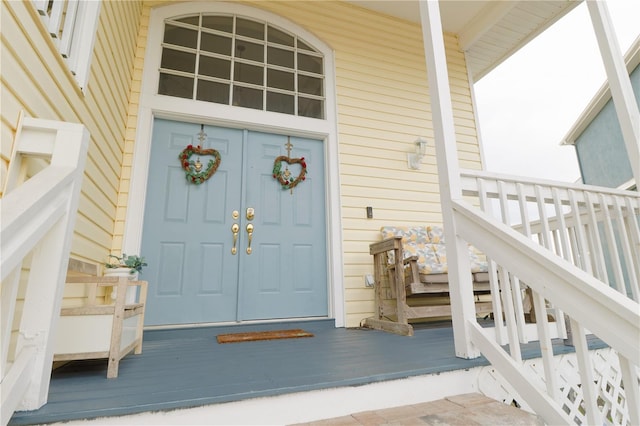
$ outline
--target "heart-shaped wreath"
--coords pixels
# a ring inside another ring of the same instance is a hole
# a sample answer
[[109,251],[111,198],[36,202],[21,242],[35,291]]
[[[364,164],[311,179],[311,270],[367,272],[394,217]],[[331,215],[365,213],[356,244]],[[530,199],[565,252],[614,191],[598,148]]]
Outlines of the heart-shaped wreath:
[[[307,166],[304,157],[300,158],[292,158],[283,155],[277,157],[274,162],[273,173],[273,178],[277,180],[281,185],[283,189],[291,189],[298,185],[302,181],[306,180]],[[295,179],[292,174],[286,166],[284,171],[282,168],[282,163],[285,162],[289,165],[296,164],[301,164],[301,172]]]
[[[186,180],[195,184],[200,184],[207,180],[215,173],[221,162],[221,157],[219,152],[214,149],[203,149],[199,146],[188,145],[179,155],[179,158],[183,169],[186,173]],[[203,166],[199,159],[195,162],[189,159],[193,154],[200,156],[212,155],[215,159],[210,159],[205,169],[203,171]]]

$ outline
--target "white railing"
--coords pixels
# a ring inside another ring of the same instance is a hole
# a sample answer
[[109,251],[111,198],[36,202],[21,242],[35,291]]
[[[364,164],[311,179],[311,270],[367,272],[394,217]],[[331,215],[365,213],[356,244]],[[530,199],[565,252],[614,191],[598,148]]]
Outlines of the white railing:
[[[71,242],[87,151],[89,135],[83,125],[28,118],[22,118],[17,132],[3,197],[0,201],[0,249],[2,253],[0,268],[1,294],[0,386],[1,402],[1,424],[5,426],[16,409],[36,409],[46,403],[53,357],[53,335],[59,314]],[[21,318],[14,322],[19,293],[24,295]]]
[[[461,176],[463,193],[470,201],[453,201],[453,213],[457,234],[487,254],[493,272],[492,287],[494,311],[504,315],[494,315],[494,328],[482,327],[474,320],[467,320],[472,342],[517,391],[530,407],[550,424],[575,423],[586,424],[640,424],[640,389],[638,385],[638,362],[640,358],[640,314],[638,278],[640,274],[640,193],[536,180],[528,180],[480,172],[464,172]],[[617,389],[623,409],[615,411],[599,393],[608,391],[596,386],[586,338],[591,333],[614,349],[618,356],[622,378],[622,389]],[[568,337],[575,347],[581,379],[580,394],[566,395],[558,384],[558,370],[554,364],[553,341],[554,337]],[[533,378],[522,362],[520,343],[538,340],[544,366],[543,379]],[[526,322],[523,298],[527,293],[534,307],[535,323]],[[572,399],[582,399],[581,403],[568,403]],[[508,343],[508,352],[502,347]]]

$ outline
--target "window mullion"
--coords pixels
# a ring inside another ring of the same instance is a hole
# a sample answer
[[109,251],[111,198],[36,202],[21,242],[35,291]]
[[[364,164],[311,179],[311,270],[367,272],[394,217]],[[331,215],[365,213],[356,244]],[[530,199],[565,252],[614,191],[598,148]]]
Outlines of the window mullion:
[[58,39],[59,37],[60,24],[62,20],[63,13],[66,0],[54,0],[52,6],[51,11],[47,25],[47,29],[50,34],[54,39]]
[[235,100],[234,98],[235,76],[235,68],[236,60],[235,62],[236,54],[236,43],[237,41],[236,36],[237,20],[235,14],[233,18],[232,37],[232,45],[230,70],[229,99],[229,105],[233,105]]
[[262,102],[263,100],[262,110],[265,111],[267,110],[267,90],[268,86],[267,75],[267,35],[268,25],[265,24],[263,27],[263,61],[262,67],[263,75]]
[[294,99],[294,115],[298,116],[298,98],[299,100],[298,91],[298,41],[296,36],[294,43],[294,90],[295,94]]
[[199,14],[198,37],[197,36],[196,54],[194,74],[194,82],[192,95],[192,99],[197,99],[197,91],[199,79],[199,72],[200,50],[201,43],[202,25],[202,14]]
[[66,14],[63,26],[62,37],[61,35],[59,50],[63,57],[67,58],[70,54],[76,20],[77,13],[78,7],[78,0],[69,0],[68,2]]

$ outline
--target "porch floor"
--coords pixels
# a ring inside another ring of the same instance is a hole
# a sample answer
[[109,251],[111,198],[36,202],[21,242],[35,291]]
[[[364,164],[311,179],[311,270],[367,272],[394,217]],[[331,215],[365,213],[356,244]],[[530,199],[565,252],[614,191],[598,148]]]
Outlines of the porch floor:
[[[417,327],[413,337],[400,336],[375,330],[335,328],[333,320],[308,321],[145,331],[142,355],[128,355],[121,361],[118,378],[106,379],[107,360],[73,361],[53,371],[48,403],[39,410],[15,413],[8,425],[28,425],[192,407],[314,390],[353,386],[470,368],[489,364],[484,358],[466,360],[455,357],[451,324],[444,322]],[[217,344],[217,334],[301,328],[315,335],[309,338]],[[523,358],[534,358],[540,356],[536,344],[529,344],[522,347]],[[559,354],[574,351],[560,342],[554,345],[554,352]],[[596,342],[597,347],[605,346]]]

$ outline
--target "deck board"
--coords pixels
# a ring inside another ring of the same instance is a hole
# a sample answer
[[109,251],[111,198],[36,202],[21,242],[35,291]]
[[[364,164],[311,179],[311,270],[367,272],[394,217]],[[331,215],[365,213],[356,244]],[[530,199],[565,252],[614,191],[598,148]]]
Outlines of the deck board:
[[[69,420],[131,414],[142,412],[183,408],[312,390],[359,385],[487,365],[485,358],[466,360],[455,357],[452,330],[448,321],[437,326],[417,327],[414,337],[400,336],[375,330],[335,328],[332,320],[145,331],[142,355],[129,355],[121,361],[118,379],[106,379],[107,360],[73,361],[53,372],[48,403],[39,410],[15,413],[9,425],[38,424]],[[314,334],[312,338],[259,341],[220,344],[215,340],[218,334],[279,329],[301,328]],[[540,356],[535,344],[523,345],[523,357],[528,358]],[[559,342],[553,346],[556,354],[573,350]],[[592,346],[605,346],[598,342],[591,342]]]

